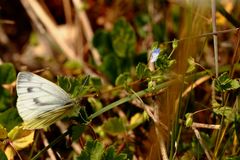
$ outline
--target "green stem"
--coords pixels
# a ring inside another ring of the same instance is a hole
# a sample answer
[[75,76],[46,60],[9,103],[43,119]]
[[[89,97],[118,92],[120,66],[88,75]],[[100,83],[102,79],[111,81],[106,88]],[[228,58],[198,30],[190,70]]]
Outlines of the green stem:
[[137,92],[134,94],[128,96],[117,101],[114,101],[116,102],[110,104],[98,111],[89,116],[89,118],[90,120],[95,118],[105,112],[110,110],[115,107],[119,105],[132,100],[138,97],[140,97],[146,94],[146,93],[156,90],[162,89],[167,87],[172,84],[177,82],[177,79],[169,81],[168,81],[158,85],[154,87],[154,90],[152,88],[148,88],[144,90]]

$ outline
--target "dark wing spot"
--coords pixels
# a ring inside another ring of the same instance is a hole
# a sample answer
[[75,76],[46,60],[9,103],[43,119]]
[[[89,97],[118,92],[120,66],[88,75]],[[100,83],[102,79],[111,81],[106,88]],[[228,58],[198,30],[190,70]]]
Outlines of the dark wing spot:
[[28,89],[27,87],[27,90],[29,93],[34,92],[33,89],[33,87],[29,87]]
[[69,105],[74,103],[71,101],[64,104],[65,105]]
[[34,104],[41,104],[41,103],[38,98],[34,98],[33,101],[34,102],[36,103]]

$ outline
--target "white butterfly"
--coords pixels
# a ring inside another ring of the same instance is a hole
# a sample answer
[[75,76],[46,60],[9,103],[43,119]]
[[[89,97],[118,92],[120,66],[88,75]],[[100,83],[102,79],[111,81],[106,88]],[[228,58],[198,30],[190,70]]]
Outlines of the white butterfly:
[[24,122],[23,127],[27,129],[36,129],[45,128],[49,126],[67,115],[75,115],[79,112],[79,107],[77,107],[76,102],[61,88],[55,84],[37,75],[30,72],[20,72],[17,77],[16,86],[17,93],[18,97],[16,106],[19,114]]

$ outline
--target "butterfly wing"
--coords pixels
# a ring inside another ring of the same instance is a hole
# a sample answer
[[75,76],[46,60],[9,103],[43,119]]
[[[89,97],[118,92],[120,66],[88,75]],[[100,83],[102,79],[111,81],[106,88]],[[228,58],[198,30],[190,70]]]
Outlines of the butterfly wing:
[[67,104],[69,105],[65,105],[61,108],[58,108],[50,111],[48,112],[43,113],[40,115],[35,119],[31,119],[24,122],[24,128],[31,129],[35,129],[46,128],[57,121],[61,119],[66,115],[69,114],[69,111],[73,111],[72,110],[74,106],[71,104]]
[[[17,77],[16,88],[18,97],[17,102],[17,108],[20,115],[24,121],[26,128],[42,128],[42,126],[49,126],[56,121],[48,121],[52,123],[44,122],[44,118],[47,119],[57,119],[61,118],[63,113],[59,111],[64,111],[70,109],[74,106],[73,102],[70,97],[63,89],[59,87],[55,84],[39,76],[29,72],[20,72]],[[45,117],[46,113],[53,113],[46,115],[50,117]],[[54,115],[54,111],[56,112]]]

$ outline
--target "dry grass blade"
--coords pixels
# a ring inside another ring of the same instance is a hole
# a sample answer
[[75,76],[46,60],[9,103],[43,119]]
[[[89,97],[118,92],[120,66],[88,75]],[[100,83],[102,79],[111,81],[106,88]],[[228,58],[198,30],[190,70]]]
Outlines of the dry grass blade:
[[196,128],[192,127],[193,130],[196,136],[204,151],[206,155],[208,160],[212,160],[212,159],[208,150],[207,149],[207,148],[204,143],[199,132]]
[[[45,147],[49,145],[49,143],[42,129],[40,132],[40,133],[43,143]],[[52,149],[53,148],[49,148],[47,151],[49,156],[51,160],[56,160],[56,158]]]
[[[85,36],[89,44],[91,44],[94,34],[93,33],[93,29],[92,31],[91,26],[86,14],[84,10],[83,9],[83,5],[81,1],[82,0],[73,0],[73,4],[75,8],[76,12],[77,15],[79,20],[82,22],[82,26],[84,31]],[[98,52],[94,47],[90,45],[90,47],[92,54],[94,60],[97,65],[100,65],[101,63],[101,61],[100,56]]]
[[33,16],[39,19],[41,23],[47,31],[51,36],[58,46],[69,59],[74,59],[76,60],[77,58],[74,52],[66,43],[61,36],[61,35],[58,28],[54,22],[49,17],[43,9],[38,2],[39,1],[33,0],[21,0],[22,3],[26,10],[30,10],[34,11],[31,13],[35,15],[30,15],[31,19]]

